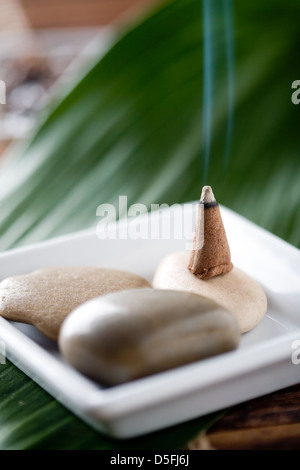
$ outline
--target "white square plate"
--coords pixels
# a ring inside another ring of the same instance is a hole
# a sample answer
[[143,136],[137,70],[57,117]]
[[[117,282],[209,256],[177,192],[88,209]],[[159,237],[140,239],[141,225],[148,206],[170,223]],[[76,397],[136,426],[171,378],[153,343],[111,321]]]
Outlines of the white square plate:
[[[297,363],[300,356],[300,259],[299,250],[226,208],[220,207],[231,250],[233,263],[255,278],[263,287],[268,297],[268,311],[261,323],[252,331],[243,335],[241,343],[237,350],[122,385],[106,388],[88,379],[64,362],[55,344],[45,338],[32,326],[7,321],[0,317],[0,339],[5,346],[7,357],[34,380],[77,415],[97,429],[117,438],[128,438],[186,421],[300,382],[300,367]],[[54,265],[77,265],[109,267],[134,272],[151,280],[157,265],[164,256],[172,252],[185,249],[186,239],[122,239],[118,234],[127,229],[132,220],[128,219],[117,224],[117,239],[99,240],[95,228],[19,249],[8,251],[0,255],[0,279],[15,275],[28,273],[37,268]],[[142,234],[155,218],[161,222],[170,215],[170,210],[165,210],[141,216],[138,220]],[[196,203],[185,205],[185,210],[195,214]]]

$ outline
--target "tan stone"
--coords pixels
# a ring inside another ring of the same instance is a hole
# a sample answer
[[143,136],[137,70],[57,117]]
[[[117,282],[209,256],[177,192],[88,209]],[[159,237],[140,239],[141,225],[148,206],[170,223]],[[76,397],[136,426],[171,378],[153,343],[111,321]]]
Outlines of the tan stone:
[[149,287],[150,283],[145,279],[135,274],[123,271],[90,267],[51,267],[39,269],[29,274],[7,278],[0,283],[0,315],[10,320],[32,324],[38,328],[44,335],[56,341],[61,323],[69,313],[81,304],[93,298],[120,290],[134,288]]
[[241,270],[235,267],[228,273],[205,280],[200,279],[189,271],[188,266],[190,255],[188,251],[174,253],[164,258],[157,268],[152,283],[154,288],[181,290],[195,293],[208,298],[218,303],[231,312],[239,323],[242,334],[252,329],[259,323],[266,313],[267,307],[267,298],[261,286],[254,280]]

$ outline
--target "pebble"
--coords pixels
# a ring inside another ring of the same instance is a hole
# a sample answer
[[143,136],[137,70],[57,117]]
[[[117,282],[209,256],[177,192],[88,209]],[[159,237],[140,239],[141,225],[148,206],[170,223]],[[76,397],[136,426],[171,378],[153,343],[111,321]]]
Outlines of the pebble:
[[187,267],[189,263],[190,255],[189,251],[176,252],[163,259],[157,268],[152,283],[154,288],[181,290],[192,292],[208,298],[218,303],[231,312],[239,323],[241,334],[253,329],[263,318],[267,310],[267,298],[261,286],[244,272],[236,267],[235,267],[228,273],[206,280],[202,280],[191,273]]
[[68,314],[81,304],[93,298],[124,289],[149,287],[150,283],[145,279],[135,274],[123,271],[93,267],[49,267],[37,270],[29,274],[7,278],[0,283],[0,315],[10,320],[32,324],[46,336],[52,340],[57,341],[60,326]]
[[232,315],[214,302],[192,293],[166,290],[144,288],[113,293],[88,302],[75,309],[65,320],[60,331],[59,340],[59,348],[65,360],[82,373],[104,384],[115,385],[143,377],[238,348],[240,336],[238,324]]

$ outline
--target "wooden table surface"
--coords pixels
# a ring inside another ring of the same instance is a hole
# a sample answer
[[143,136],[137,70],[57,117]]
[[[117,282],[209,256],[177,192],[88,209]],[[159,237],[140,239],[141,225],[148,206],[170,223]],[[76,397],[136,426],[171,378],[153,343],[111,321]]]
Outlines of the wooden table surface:
[[253,449],[262,450],[300,450],[300,385],[296,385],[274,393],[255,399],[239,405],[232,408],[211,428],[206,437],[207,441],[212,448],[222,450],[249,450]]
[[[300,384],[239,405],[232,408],[210,429],[206,436],[202,436],[190,442],[188,448],[193,449],[239,450],[258,449],[291,449],[300,450]],[[24,27],[41,28],[94,26],[117,22],[134,7],[141,7],[158,0],[51,0],[51,2],[45,2],[38,0],[22,0],[18,2],[14,0],[0,0],[0,27],[20,28]],[[24,7],[24,10],[20,10],[20,6]]]

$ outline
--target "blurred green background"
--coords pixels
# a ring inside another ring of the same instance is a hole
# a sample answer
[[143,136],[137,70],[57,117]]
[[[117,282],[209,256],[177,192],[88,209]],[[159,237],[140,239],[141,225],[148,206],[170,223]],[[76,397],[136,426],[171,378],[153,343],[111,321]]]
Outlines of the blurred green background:
[[[113,30],[99,58],[96,54],[51,96],[50,103],[38,111],[31,137],[9,147],[0,160],[0,249],[4,250],[97,225],[96,209],[100,203],[117,203],[119,195],[128,195],[128,203],[175,203],[199,199],[202,184],[211,184],[218,201],[296,246],[300,246],[300,208],[299,107],[291,102],[292,82],[300,78],[299,54],[300,34],[300,2],[293,0],[234,2],[223,0],[166,0],[158,2],[113,24]],[[45,416],[35,420],[32,416],[38,412],[31,405],[26,410],[23,420],[31,422],[31,436],[28,444],[22,433],[29,430],[23,422],[18,426],[11,412],[2,424],[8,433],[2,441],[2,447],[70,446],[70,439],[66,437],[72,426],[84,426],[11,366],[10,375],[14,388],[22,381],[41,406],[38,414],[50,406],[58,414],[55,426],[52,420],[42,441],[37,438]],[[192,434],[206,426],[206,421],[201,420],[179,427],[179,439],[172,441],[178,447],[185,445]],[[106,448],[108,441],[91,432],[75,442],[78,447]],[[169,437],[173,431],[167,430],[159,437],[170,443]],[[150,437],[137,445],[158,445]],[[16,407],[16,401],[9,395],[7,406]],[[0,379],[0,392],[4,382]]]

